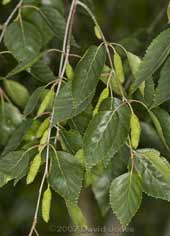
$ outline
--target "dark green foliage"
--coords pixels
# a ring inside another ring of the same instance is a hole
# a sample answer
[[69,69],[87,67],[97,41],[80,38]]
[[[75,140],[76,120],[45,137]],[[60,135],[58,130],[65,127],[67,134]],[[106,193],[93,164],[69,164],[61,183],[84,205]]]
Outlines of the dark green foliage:
[[[81,191],[91,188],[103,216],[105,216],[111,207],[125,230],[140,207],[143,193],[155,198],[170,201],[170,166],[168,158],[170,153],[170,94],[170,32],[169,25],[164,28],[159,35],[155,35],[142,60],[137,53],[144,54],[142,49],[147,47],[134,36],[125,39],[122,44],[108,43],[100,29],[95,16],[91,13],[90,18],[96,27],[92,28],[94,40],[84,43],[83,33],[73,36],[72,22],[71,18],[67,29],[65,14],[64,1],[46,1],[24,0],[21,8],[17,9],[14,15],[8,23],[2,36],[0,59],[3,69],[0,64],[0,181],[0,187],[6,185],[10,180],[14,180],[14,184],[28,175],[30,168],[38,155],[37,181],[41,181],[38,199],[42,198],[45,185],[48,185],[45,192],[42,205],[42,216],[46,223],[50,220],[51,196],[55,192],[63,198],[73,223],[77,227],[87,228],[87,222],[78,204],[81,199]],[[71,17],[88,18],[91,8],[95,9],[92,0],[84,0],[85,8],[90,7],[86,13],[78,5],[71,13]],[[76,23],[77,28],[81,29],[81,21]],[[4,7],[9,3],[3,1]],[[64,42],[63,53],[61,46]],[[11,1],[11,8],[15,4]],[[28,176],[34,180],[33,176]],[[66,10],[70,8],[70,4]]]

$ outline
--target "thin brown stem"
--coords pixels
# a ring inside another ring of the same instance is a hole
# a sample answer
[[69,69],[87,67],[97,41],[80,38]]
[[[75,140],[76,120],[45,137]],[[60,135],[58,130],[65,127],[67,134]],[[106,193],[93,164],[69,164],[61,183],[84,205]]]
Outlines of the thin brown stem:
[[[66,64],[69,56],[70,48],[70,40],[72,32],[72,27],[76,10],[77,0],[73,0],[72,3],[67,21],[63,45],[63,52],[61,58],[60,64],[59,79],[57,90],[55,96],[56,98],[58,95],[61,87],[63,76],[64,78],[65,66]],[[53,127],[54,109],[54,105],[53,108],[51,116],[49,129],[48,134],[47,144],[46,153],[46,160],[45,169],[41,183],[39,190],[38,198],[36,208],[32,225],[29,235],[29,236],[33,236],[32,235],[35,229],[36,228],[38,215],[42,193],[45,181],[48,176],[49,162],[50,141],[51,133]],[[63,56],[66,52],[66,57],[63,66]],[[58,134],[59,136],[59,131]]]

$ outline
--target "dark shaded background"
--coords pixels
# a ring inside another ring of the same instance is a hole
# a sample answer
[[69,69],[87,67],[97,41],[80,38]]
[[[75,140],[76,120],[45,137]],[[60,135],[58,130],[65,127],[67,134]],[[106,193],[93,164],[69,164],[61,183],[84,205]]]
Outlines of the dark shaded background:
[[[94,0],[94,5],[93,10],[108,40],[116,42],[120,42],[128,49],[138,55],[142,56],[144,51],[152,38],[156,36],[159,32],[168,27],[166,13],[168,2],[167,0]],[[0,189],[0,236],[11,236],[27,235],[33,215],[39,187],[40,179],[37,179],[35,183],[27,187],[24,180],[17,184],[14,189],[12,183]],[[133,232],[125,233],[116,233],[112,232],[111,234],[106,233],[102,235],[113,235],[120,236],[124,235],[143,236],[170,236],[170,205],[169,203],[144,196],[142,206],[130,226]],[[47,225],[40,220],[38,224],[38,228],[40,236],[69,235],[68,233],[57,233],[57,226],[69,225],[70,221],[63,200],[54,193],[51,217],[50,221]],[[92,194],[90,190],[86,190],[82,195],[82,199],[80,203],[91,225],[101,226],[105,225],[110,226],[113,224],[117,227],[119,226],[111,212],[104,220],[102,217]],[[81,11],[79,11],[75,23],[74,31],[76,40],[81,46],[80,51],[85,49],[88,45],[97,42],[94,34],[93,25],[90,19]],[[0,23],[2,24],[10,13],[17,1],[13,1],[12,3],[4,7],[0,4]],[[69,1],[65,1],[66,12],[68,11]],[[89,234],[93,236],[98,234]],[[145,138],[145,143],[148,143]]]

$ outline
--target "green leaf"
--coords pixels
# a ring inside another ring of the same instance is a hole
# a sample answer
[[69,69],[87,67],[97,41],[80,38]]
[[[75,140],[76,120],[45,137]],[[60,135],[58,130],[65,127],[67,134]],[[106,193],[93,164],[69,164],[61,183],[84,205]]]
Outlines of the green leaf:
[[115,103],[116,99],[113,97],[109,97],[103,101],[100,106],[99,111],[107,111],[111,110],[111,112],[114,108]]
[[5,174],[1,173],[0,174],[0,188],[7,184],[11,179],[12,181],[12,177],[9,176]]
[[55,99],[54,106],[54,113],[53,124],[55,124],[62,121],[66,120],[73,117],[74,116],[73,107],[72,87],[72,81],[71,81],[67,83],[66,84],[64,87],[62,87],[58,95]]
[[94,108],[90,105],[85,109],[87,110],[85,110],[73,118],[68,121],[68,123],[70,127],[70,128],[75,129],[79,131],[81,135],[84,135],[85,130],[86,130],[89,123],[92,117],[92,108]]
[[[49,26],[41,15],[42,14],[38,11],[35,11],[35,9],[29,9],[33,11],[29,14],[23,14],[24,21],[25,20],[29,22],[36,27],[39,31],[41,35],[42,41],[42,45],[45,46],[51,41],[55,34],[52,31],[49,27]],[[25,13],[24,11],[22,12]],[[26,9],[22,9],[24,10]],[[26,10],[28,10],[27,8]]]
[[100,209],[103,216],[106,216],[110,208],[109,199],[109,193],[110,185],[113,179],[119,176],[124,173],[127,167],[129,158],[130,155],[129,150],[125,145],[123,148],[121,148],[119,152],[113,157],[108,165],[105,169],[103,174],[98,176],[97,175],[95,181],[92,185],[92,189],[96,200],[98,204]]
[[24,115],[26,115],[26,116],[33,112],[37,106],[40,102],[44,91],[45,91],[44,87],[40,87],[36,89],[31,95],[25,107],[24,111]]
[[142,147],[155,148],[165,155],[169,155],[166,153],[168,152],[165,148],[159,136],[158,135],[158,134],[152,124],[149,124],[145,122],[141,122],[141,136],[140,140],[141,144]]
[[125,174],[120,176],[113,180],[113,181],[110,188],[110,202],[114,215],[115,213],[120,222],[124,229],[125,228],[126,228],[136,213],[140,206],[142,198],[142,181],[140,177],[139,177],[137,173],[127,173]]
[[1,145],[5,145],[8,141],[10,137],[13,133],[17,126],[23,121],[23,117],[18,109],[14,106],[10,104],[6,103],[0,103],[0,139],[0,143]]
[[143,83],[144,83],[144,100],[145,104],[147,104],[148,107],[151,107],[152,106],[155,94],[155,86],[153,78],[150,78],[150,79],[144,82],[140,85],[143,85]]
[[90,103],[94,95],[94,89],[91,93],[86,99],[79,104],[75,104],[74,101],[72,93],[72,81],[70,81],[65,84],[65,85],[60,91],[59,95],[55,98],[54,107],[54,113],[53,124],[55,124],[62,121],[65,121],[72,118],[80,113],[85,110]]
[[0,173],[2,173],[8,176],[12,179],[18,179],[23,176],[28,168],[29,162],[30,157],[28,153],[26,153],[23,151],[13,151],[15,152],[11,152],[6,155],[2,156],[2,157],[0,160]]
[[[162,32],[159,36],[155,38],[147,50],[146,54],[140,65],[136,75],[136,79],[137,78],[132,87],[132,92],[134,92],[142,82],[151,78],[156,71],[164,62],[168,56],[170,52],[170,29],[166,29],[166,30]],[[156,57],[156,61],[155,59]]]
[[161,157],[159,152],[153,149],[142,149],[137,151],[135,160],[136,166],[136,167],[138,171],[142,177],[143,183],[143,191],[148,194],[148,195],[153,197],[158,198],[165,200],[170,201],[170,165],[166,159],[162,157]]
[[134,77],[136,77],[136,74],[138,70],[142,60],[137,56],[134,54],[130,52],[127,52],[127,56],[130,67],[131,70]]
[[30,58],[27,58],[21,62],[13,69],[6,75],[6,78],[9,78],[20,73],[21,72],[25,71],[30,72],[30,68],[38,61],[44,56],[45,52],[42,52],[40,53],[34,57]]
[[34,79],[41,82],[46,84],[52,81],[55,81],[56,79],[56,78],[52,71],[46,63],[42,60],[40,60],[31,67],[29,71],[28,69],[28,73],[30,73]]
[[5,45],[13,54],[19,61],[23,61],[29,58],[34,58],[40,51],[42,44],[41,35],[37,28],[33,25],[25,21],[23,21],[23,29],[20,24],[21,23],[15,22],[9,25],[7,29],[4,37],[4,41]]
[[92,120],[89,125],[84,138],[84,145],[83,143],[86,160],[86,164],[88,168],[90,168],[94,166],[100,161],[104,161],[105,163],[109,162],[109,161],[113,156],[124,144],[127,138],[130,126],[130,111],[127,105],[123,104],[125,105],[121,105],[117,111],[109,111],[99,112]]
[[156,126],[158,134],[162,140],[162,141],[169,151],[170,149],[170,116],[168,112],[160,108],[156,108],[152,110],[152,112],[155,116],[155,119],[157,119],[157,126]]
[[100,76],[102,72],[105,62],[106,58],[106,54],[104,46],[98,46],[100,47],[92,46],[86,51],[86,52],[82,59],[81,59],[76,67],[75,72],[72,89],[73,92],[74,106],[79,106],[89,97],[91,97],[91,95],[96,88],[97,85],[100,79]]
[[63,0],[54,1],[52,0],[47,0],[49,1],[44,1],[43,4],[48,6],[48,5],[53,7],[60,11],[63,15],[64,13],[64,4]]
[[13,151],[17,149],[21,143],[25,135],[31,126],[32,124],[32,120],[26,120],[22,122],[16,129],[10,137],[7,144],[4,149],[2,155],[4,155],[8,153],[9,152]]
[[66,201],[69,201],[73,203],[77,203],[82,185],[83,173],[83,169],[80,163],[76,159],[75,157],[68,153],[59,151],[52,156],[52,164],[51,169],[49,175],[49,181],[50,185],[54,191],[58,192]]
[[161,71],[160,77],[158,81],[158,85],[156,89],[156,95],[155,93],[154,103],[152,107],[154,107],[158,106],[166,101],[170,99],[170,92],[169,94],[170,88],[170,65],[169,67],[170,63],[170,56],[165,63]]
[[53,123],[55,124],[59,122],[64,121],[73,117],[85,110],[90,103],[94,95],[97,84],[100,78],[101,73],[105,62],[105,50],[103,46],[97,47],[92,45],[87,51],[76,67],[73,81],[69,81],[60,91],[59,95],[56,97],[54,107],[54,116]]
[[60,11],[59,11],[53,7],[47,6],[43,6],[41,7],[40,8],[40,13],[43,18],[49,27],[49,28],[55,35],[55,36],[58,40],[62,40],[64,39],[64,35],[66,26],[65,18],[63,16]]
[[29,96],[29,92],[26,87],[19,83],[15,81],[11,80],[5,80],[3,81],[4,87],[8,95],[15,104],[21,108],[24,108],[28,100]]
[[69,203],[71,202],[66,202],[67,207],[68,211],[69,214],[74,225],[78,231],[80,230],[87,229],[87,223],[86,219],[81,210],[77,205],[78,204]]
[[[127,52],[127,56],[130,68],[134,78],[136,81],[137,72],[139,68],[142,61],[139,57],[134,54],[130,52]],[[146,85],[146,83],[144,82],[140,85],[139,89],[142,95],[143,97],[145,93],[144,92]]]
[[63,129],[62,131],[61,129],[61,135],[62,141],[61,145],[62,143],[63,150],[67,151],[72,154],[74,154],[80,149],[81,149],[83,144],[82,137],[79,132],[80,131],[74,130],[72,129],[68,131]]

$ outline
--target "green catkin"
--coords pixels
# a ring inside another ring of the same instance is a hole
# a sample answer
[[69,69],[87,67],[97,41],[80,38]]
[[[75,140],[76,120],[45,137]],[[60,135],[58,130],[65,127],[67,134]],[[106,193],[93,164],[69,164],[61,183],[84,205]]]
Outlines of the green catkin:
[[48,187],[45,191],[43,195],[42,202],[42,217],[45,222],[48,223],[50,216],[51,201],[52,197],[52,193],[49,186]]
[[131,117],[130,123],[131,131],[131,143],[133,148],[135,149],[137,148],[139,144],[140,138],[141,129],[140,122],[137,116],[133,113]]
[[3,82],[4,87],[8,95],[15,104],[22,108],[24,108],[29,98],[29,93],[26,87],[16,81],[10,80],[5,79]]
[[119,83],[123,84],[125,80],[124,70],[123,67],[122,60],[118,53],[115,51],[114,58],[114,63],[117,79],[121,82]]
[[68,63],[66,67],[66,75],[69,80],[73,80],[74,76],[74,71],[71,65]]
[[95,116],[98,112],[101,104],[107,97],[108,99],[109,93],[109,89],[107,88],[105,88],[102,92],[99,98],[95,108],[93,112],[93,116]]
[[54,94],[53,90],[52,90],[48,91],[48,92],[42,102],[38,110],[37,115],[38,116],[42,114],[47,108],[54,96]]
[[50,122],[49,118],[46,118],[41,124],[38,129],[37,133],[36,134],[36,138],[41,138],[43,135],[45,131],[49,126]]
[[43,149],[45,144],[47,143],[48,137],[49,129],[46,129],[44,132],[40,141],[39,151],[43,151],[41,150]]
[[100,41],[102,38],[99,28],[97,27],[99,26],[95,26],[94,29],[95,35]]
[[27,184],[31,184],[35,179],[36,175],[37,176],[39,169],[41,165],[41,157],[40,153],[36,155],[31,163],[29,171],[27,177],[26,182]]

